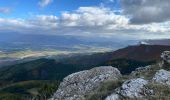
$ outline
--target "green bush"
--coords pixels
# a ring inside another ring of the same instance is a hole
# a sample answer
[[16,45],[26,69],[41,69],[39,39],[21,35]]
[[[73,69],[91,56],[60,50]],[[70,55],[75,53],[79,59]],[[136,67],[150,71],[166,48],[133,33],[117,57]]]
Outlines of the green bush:
[[41,100],[46,100],[51,97],[52,97],[53,93],[55,93],[55,92],[57,89],[59,85],[59,81],[58,83],[54,83],[48,84],[50,83],[46,84],[42,85],[42,86],[38,91],[39,95],[38,93],[37,99],[38,98]]

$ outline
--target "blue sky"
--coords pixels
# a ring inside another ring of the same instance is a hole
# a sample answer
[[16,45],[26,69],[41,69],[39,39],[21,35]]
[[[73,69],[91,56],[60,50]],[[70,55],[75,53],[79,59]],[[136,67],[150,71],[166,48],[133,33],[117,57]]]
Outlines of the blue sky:
[[[60,16],[61,12],[66,11],[71,11],[75,10],[80,7],[94,6],[98,6],[102,4],[103,3],[107,3],[106,1],[100,0],[52,0],[52,2],[43,7],[40,7],[38,3],[42,1],[38,0],[8,0],[4,0],[0,2],[0,7],[8,8],[12,11],[10,13],[6,14],[4,14],[0,13],[0,17],[13,18],[27,18],[31,16],[32,15],[38,14],[41,15],[53,15]],[[114,6],[112,5],[114,9],[114,7],[118,7],[119,6]],[[110,6],[111,3],[107,5]]]
[[162,38],[170,38],[170,27],[169,29],[170,21],[170,12],[169,8],[170,2],[169,0],[162,0],[164,1],[156,0],[97,0],[0,0],[0,34],[7,31],[13,33],[17,32],[18,33],[31,34],[64,35],[69,35],[89,37],[109,37],[107,38],[117,37],[141,39]]
[[52,0],[52,2],[47,5],[43,7],[40,7],[38,3],[42,1],[38,0],[25,0],[23,3],[23,0],[4,0],[3,3],[0,3],[0,7],[8,8],[12,11],[10,13],[6,14],[4,14],[0,13],[0,17],[13,18],[27,18],[31,16],[32,15],[49,15],[53,15],[60,16],[60,14],[64,11],[71,11],[75,10],[80,7],[97,6],[102,6],[100,5],[104,4],[104,6],[110,7],[112,9],[116,10],[120,10],[121,7],[120,2],[119,0],[114,0],[110,2],[109,0],[108,1],[106,0]]

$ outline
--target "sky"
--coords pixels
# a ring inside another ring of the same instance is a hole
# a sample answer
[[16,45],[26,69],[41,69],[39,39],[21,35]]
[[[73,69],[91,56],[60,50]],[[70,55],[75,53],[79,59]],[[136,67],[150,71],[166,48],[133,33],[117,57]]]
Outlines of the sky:
[[168,10],[170,5],[170,0],[0,0],[0,34],[6,32],[26,34],[34,34],[57,35],[67,35],[89,37],[105,37],[109,38],[116,37],[130,38],[139,39],[149,39],[166,38],[170,38],[170,10]]

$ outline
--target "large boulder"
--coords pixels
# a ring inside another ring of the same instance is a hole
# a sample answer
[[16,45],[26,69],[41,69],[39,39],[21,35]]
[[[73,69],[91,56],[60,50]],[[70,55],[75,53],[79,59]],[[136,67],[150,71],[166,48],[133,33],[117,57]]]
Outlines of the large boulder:
[[60,85],[59,88],[52,98],[54,100],[83,100],[85,99],[84,95],[89,92],[101,85],[101,83],[105,82],[106,81],[114,80],[118,80],[121,75],[120,71],[118,69],[111,66],[102,66],[104,67],[99,67],[91,69],[92,70],[87,70],[75,73],[72,74],[63,79],[63,81]]
[[152,80],[155,82],[162,84],[170,85],[170,71],[167,71],[163,69],[162,69],[158,71],[155,75]]

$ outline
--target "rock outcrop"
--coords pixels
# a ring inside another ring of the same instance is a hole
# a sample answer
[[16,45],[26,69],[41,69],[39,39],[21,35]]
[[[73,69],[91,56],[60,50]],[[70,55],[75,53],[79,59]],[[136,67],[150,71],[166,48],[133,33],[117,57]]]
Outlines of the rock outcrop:
[[164,51],[161,55],[161,57],[164,61],[165,62],[170,64],[170,51]]
[[115,93],[112,94],[105,99],[106,100],[121,100],[119,95]]
[[136,70],[131,72],[131,76],[135,77],[137,74],[144,72],[150,71],[151,70],[151,66],[149,65],[145,67],[141,67],[134,69]]
[[170,85],[170,71],[167,71],[163,69],[162,69],[158,71],[155,75],[152,80],[155,82],[166,85]]
[[125,81],[122,85],[121,87],[116,89],[115,93],[112,94],[105,99],[106,100],[121,100],[121,97],[132,98],[130,99],[139,98],[145,96],[149,94],[152,94],[153,91],[148,89],[145,87],[148,83],[148,81],[141,78],[136,78],[138,79],[133,79]]
[[148,89],[149,88],[146,88],[147,83],[148,85],[148,81],[142,78],[136,78],[138,79],[133,79],[125,81],[122,85],[122,86],[116,89],[115,93],[112,94],[105,99],[106,100],[123,100],[120,98],[125,98],[123,97],[131,99],[140,98],[148,95],[152,95],[153,93],[153,91]]
[[136,68],[135,72],[136,71],[137,72],[141,72],[151,70],[151,66],[149,64],[148,66]]
[[63,79],[63,81],[60,85],[57,91],[54,95],[52,99],[53,100],[85,100],[84,95],[89,92],[101,85],[101,83],[105,82],[106,81],[114,80],[118,80],[121,75],[119,70],[118,69],[111,66],[102,66],[104,67],[99,67],[91,69],[92,70],[87,70],[75,73],[72,74]]
[[136,78],[138,79],[132,79],[125,82],[123,84],[119,90],[118,89],[118,94],[119,92],[122,96],[131,98],[140,97],[144,96],[145,94],[143,92],[145,89],[145,85],[149,84],[148,83],[148,81],[141,78]]

